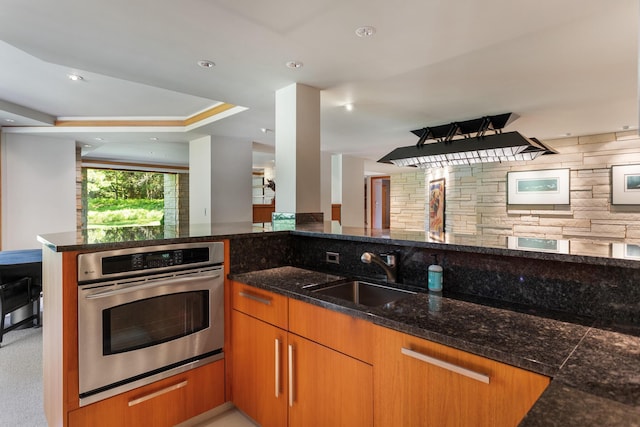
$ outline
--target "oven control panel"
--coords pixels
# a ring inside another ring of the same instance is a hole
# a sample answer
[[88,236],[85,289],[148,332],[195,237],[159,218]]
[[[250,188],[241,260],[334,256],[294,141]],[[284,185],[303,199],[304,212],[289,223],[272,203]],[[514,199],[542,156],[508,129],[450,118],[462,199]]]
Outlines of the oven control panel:
[[82,254],[78,255],[78,282],[101,280],[106,280],[116,277],[133,276],[141,273],[148,274],[181,268],[196,267],[222,263],[224,258],[223,242],[207,242],[205,243],[192,243],[135,248]]
[[[180,250],[135,254],[131,255],[131,266],[132,270],[167,267],[183,264],[184,259],[183,254],[184,250],[180,249]],[[202,262],[206,261],[208,257],[208,253],[202,253],[199,257],[196,253],[194,257],[189,257],[191,261]],[[105,261],[103,258],[103,264]]]

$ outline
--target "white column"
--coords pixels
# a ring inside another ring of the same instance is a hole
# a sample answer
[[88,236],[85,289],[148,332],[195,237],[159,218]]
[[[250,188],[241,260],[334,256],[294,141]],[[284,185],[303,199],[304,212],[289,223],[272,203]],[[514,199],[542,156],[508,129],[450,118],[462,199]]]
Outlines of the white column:
[[208,136],[190,142],[190,177],[189,181],[190,197],[190,223],[197,227],[200,224],[219,224],[237,222],[252,222],[252,146],[250,141],[222,140],[214,140]]
[[275,152],[276,162],[276,211],[291,213],[321,213],[320,132],[320,91],[315,88],[300,84],[293,84],[276,91],[276,116],[275,120],[276,148]]
[[332,153],[321,152],[321,210],[325,221],[331,221],[332,189]]
[[364,205],[364,160],[360,158],[343,155],[341,155],[341,195],[342,199],[341,218],[342,225],[348,227],[364,227],[364,216],[365,212]]
[[189,224],[192,231],[198,229],[204,225],[211,225],[211,219],[212,202],[211,183],[211,136],[206,136],[189,142]]

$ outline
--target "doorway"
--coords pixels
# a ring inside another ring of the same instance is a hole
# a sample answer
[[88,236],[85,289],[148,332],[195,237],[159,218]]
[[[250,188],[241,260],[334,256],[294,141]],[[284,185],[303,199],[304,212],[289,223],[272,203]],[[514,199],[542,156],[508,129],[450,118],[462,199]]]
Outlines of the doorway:
[[375,177],[371,177],[371,227],[375,229],[390,229],[390,176],[377,176]]

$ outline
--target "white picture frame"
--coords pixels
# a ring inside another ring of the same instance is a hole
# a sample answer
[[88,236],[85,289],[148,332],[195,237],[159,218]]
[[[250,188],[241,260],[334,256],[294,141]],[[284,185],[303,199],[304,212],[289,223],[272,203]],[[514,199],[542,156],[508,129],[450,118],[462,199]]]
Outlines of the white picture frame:
[[507,205],[569,205],[570,201],[569,181],[570,177],[570,169],[554,169],[516,172],[507,172]]
[[611,167],[611,201],[612,205],[636,205],[640,204],[640,165],[615,165]]
[[507,245],[508,249],[526,250],[530,251],[554,253],[569,254],[569,240],[563,240],[529,237],[525,237],[507,236]]
[[613,258],[630,259],[640,260],[640,245],[636,244],[612,243],[612,251],[611,255]]

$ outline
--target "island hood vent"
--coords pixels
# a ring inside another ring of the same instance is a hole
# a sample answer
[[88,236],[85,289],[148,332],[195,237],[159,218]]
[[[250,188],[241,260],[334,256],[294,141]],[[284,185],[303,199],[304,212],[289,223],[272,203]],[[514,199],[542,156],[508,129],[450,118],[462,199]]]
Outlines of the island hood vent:
[[[510,113],[497,115],[425,128],[411,131],[420,138],[415,146],[401,147],[394,150],[382,158],[377,162],[390,163],[403,167],[436,168],[459,165],[470,165],[480,163],[533,160],[541,155],[558,153],[535,138],[527,138],[515,131],[503,133],[502,130],[514,115]],[[437,141],[432,143],[425,142],[432,139]],[[487,135],[486,132],[495,132]]]

